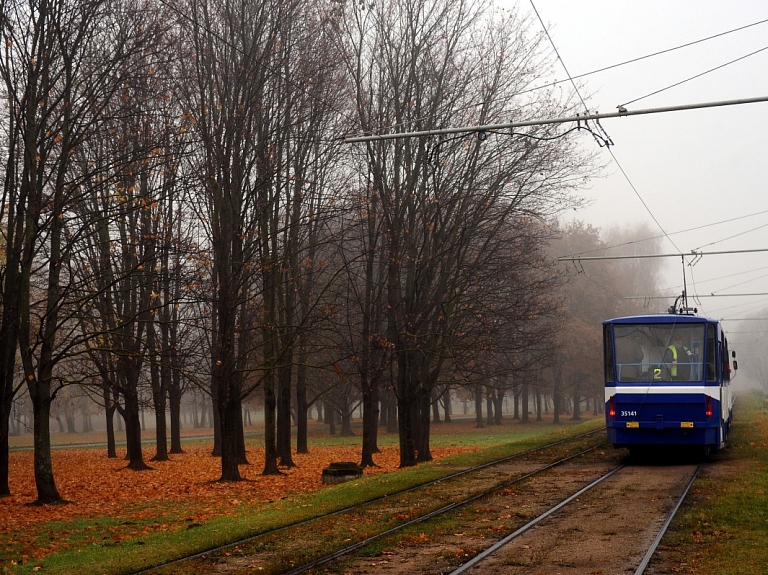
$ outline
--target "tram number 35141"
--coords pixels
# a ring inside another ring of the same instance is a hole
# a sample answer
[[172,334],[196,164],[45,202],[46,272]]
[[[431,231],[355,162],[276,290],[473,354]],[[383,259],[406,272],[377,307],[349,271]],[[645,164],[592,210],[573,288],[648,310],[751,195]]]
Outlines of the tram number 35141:
[[636,417],[637,415],[637,411],[630,411],[622,410],[620,413],[621,417]]

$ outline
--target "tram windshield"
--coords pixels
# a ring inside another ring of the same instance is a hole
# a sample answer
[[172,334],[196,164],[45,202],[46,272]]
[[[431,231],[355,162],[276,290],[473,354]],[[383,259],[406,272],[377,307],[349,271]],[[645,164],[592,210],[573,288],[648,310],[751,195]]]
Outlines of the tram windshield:
[[705,324],[683,324],[662,323],[658,324],[618,324],[613,326],[617,381],[622,382],[646,381],[650,382],[687,381],[701,381],[703,377]]

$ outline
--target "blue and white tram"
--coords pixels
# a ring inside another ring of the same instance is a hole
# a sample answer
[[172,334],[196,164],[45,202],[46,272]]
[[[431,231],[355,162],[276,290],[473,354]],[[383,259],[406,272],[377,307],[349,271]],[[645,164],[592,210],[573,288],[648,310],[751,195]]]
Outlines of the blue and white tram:
[[711,449],[720,449],[725,445],[731,421],[733,402],[730,386],[731,364],[727,340],[719,321],[692,315],[670,313],[666,314],[617,318],[603,322],[606,419],[608,439],[616,447],[628,447],[631,451],[654,446],[688,446],[706,455]]

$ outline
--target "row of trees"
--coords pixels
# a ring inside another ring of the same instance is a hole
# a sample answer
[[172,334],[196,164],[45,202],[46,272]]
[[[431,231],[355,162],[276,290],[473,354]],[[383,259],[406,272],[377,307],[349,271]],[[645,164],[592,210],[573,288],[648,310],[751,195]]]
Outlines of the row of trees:
[[379,412],[391,396],[396,403],[401,466],[429,460],[429,420],[434,391],[440,385],[522,377],[546,365],[553,338],[563,325],[557,288],[563,280],[546,245],[557,233],[556,214],[579,203],[572,193],[592,173],[592,164],[578,149],[574,133],[555,125],[532,127],[523,132],[406,138],[349,146],[340,137],[351,132],[413,131],[569,114],[575,109],[568,97],[541,85],[549,60],[542,41],[515,12],[501,11],[483,0],[390,0],[376,4],[288,0],[192,0],[178,3],[125,0],[0,0],[2,104],[3,201],[0,210],[5,256],[0,279],[0,495],[8,494],[8,434],[13,401],[25,387],[33,406],[35,475],[39,503],[61,500],[50,465],[50,403],[68,386],[79,385],[102,404],[114,457],[113,413],[125,419],[129,468],[143,470],[140,416],[142,390],[149,389],[156,418],[157,460],[179,451],[180,403],[186,386],[206,391],[215,405],[215,454],[221,456],[221,480],[239,480],[238,466],[247,461],[242,430],[242,400],[258,389],[265,407],[265,475],[291,465],[291,413],[297,414],[297,450],[306,451],[307,406],[344,386],[356,386],[363,402],[363,465],[373,465]]

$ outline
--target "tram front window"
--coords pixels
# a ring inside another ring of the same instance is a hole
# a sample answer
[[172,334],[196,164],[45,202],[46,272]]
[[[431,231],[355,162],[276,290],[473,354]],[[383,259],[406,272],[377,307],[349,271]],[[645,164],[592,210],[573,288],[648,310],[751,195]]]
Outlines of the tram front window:
[[614,326],[614,343],[618,382],[639,382],[700,381],[703,377],[705,324],[682,324],[663,323],[659,324],[622,324]]

